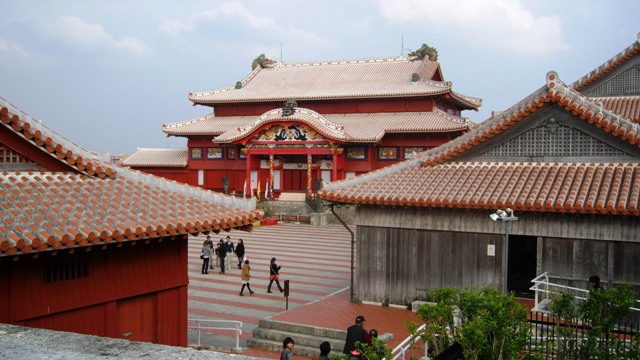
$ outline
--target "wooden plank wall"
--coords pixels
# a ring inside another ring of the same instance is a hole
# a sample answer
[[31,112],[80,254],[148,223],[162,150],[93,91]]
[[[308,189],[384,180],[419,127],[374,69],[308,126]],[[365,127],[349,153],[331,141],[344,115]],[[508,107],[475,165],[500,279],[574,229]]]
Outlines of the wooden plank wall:
[[[425,287],[437,288],[445,286],[502,288],[502,251],[504,242],[505,224],[491,221],[489,217],[490,211],[480,211],[445,209],[427,209],[380,207],[358,207],[356,211],[357,238],[355,290],[359,300],[396,304],[407,304],[423,295]],[[511,235],[535,236],[538,240],[537,261],[537,274],[547,272],[561,283],[586,289],[588,276],[596,274],[600,276],[605,284],[615,282],[630,282],[640,286],[640,264],[636,260],[640,254],[640,222],[636,217],[563,214],[523,213],[517,214],[519,220],[511,223]],[[487,256],[487,247],[491,244],[495,245],[495,256]]]

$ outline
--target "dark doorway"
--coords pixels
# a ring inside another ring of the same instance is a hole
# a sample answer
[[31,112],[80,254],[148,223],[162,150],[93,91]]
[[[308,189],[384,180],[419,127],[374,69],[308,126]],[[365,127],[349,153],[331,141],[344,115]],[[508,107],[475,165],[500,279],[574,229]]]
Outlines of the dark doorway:
[[509,235],[509,247],[507,283],[507,287],[508,291],[513,292],[517,297],[534,298],[534,292],[528,289],[533,285],[530,281],[536,277],[537,247],[537,238],[532,236]]
[[299,170],[286,169],[284,172],[283,191],[305,191],[307,186],[307,169]]

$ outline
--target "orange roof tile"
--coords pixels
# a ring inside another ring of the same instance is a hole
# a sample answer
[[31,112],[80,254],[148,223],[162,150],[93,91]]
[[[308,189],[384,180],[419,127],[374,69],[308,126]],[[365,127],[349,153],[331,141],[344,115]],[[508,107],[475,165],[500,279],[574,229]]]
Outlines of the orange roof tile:
[[[411,61],[405,57],[356,60],[279,64],[264,68],[258,67],[241,82],[242,86],[237,89],[235,85],[211,91],[189,93],[189,100],[198,104],[268,101],[286,101],[290,96],[298,100],[310,100],[420,96],[430,96],[444,94],[451,94],[470,109],[475,109],[481,106],[481,99],[462,96],[451,92],[451,82],[435,81],[431,79],[439,68],[438,64],[427,59],[423,61]],[[420,80],[411,82],[413,73],[421,74]]]
[[607,74],[632,57],[640,51],[640,33],[639,33],[636,40],[626,48],[600,66],[570,85],[574,90],[580,91],[598,79]]
[[[33,252],[93,245],[118,241],[130,241],[168,235],[181,235],[248,227],[262,216],[260,211],[255,210],[255,200],[239,199],[121,167],[117,168],[117,178],[115,167],[96,158],[87,150],[75,147],[62,137],[37,124],[26,130],[24,125],[34,120],[1,98],[3,120],[9,118],[17,135],[24,136],[24,132],[35,128],[47,137],[51,146],[58,145],[70,150],[80,173],[66,172],[0,172],[0,256],[23,254]],[[79,159],[78,153],[91,161],[80,161],[85,167],[81,170],[77,166]],[[42,151],[48,151],[43,144],[31,143]],[[58,161],[67,161],[66,155]]]
[[522,162],[460,162],[426,166],[414,166],[371,181],[363,181],[346,187],[332,188],[322,191],[321,197],[326,200],[364,205],[413,206],[449,208],[492,209],[507,207],[521,211],[558,212],[625,215],[640,216],[640,163],[544,163]]
[[635,146],[640,147],[640,125],[620,117],[586,98],[561,82],[555,72],[548,72],[547,84],[511,108],[485,121],[475,129],[439,147],[424,152],[409,160],[353,178],[325,185],[323,190],[319,192],[321,198],[332,201],[360,204],[406,206],[445,207],[487,209],[508,206],[515,210],[527,211],[564,212],[640,215],[640,166],[637,162],[625,164],[610,163],[486,162],[451,162],[451,160],[508,129],[536,112],[547,103],[555,103],[573,114],[578,118],[603,130]]
[[4,126],[23,137],[32,144],[52,156],[67,164],[78,171],[91,176],[115,178],[116,174],[115,167],[88,150],[81,148],[48,128],[39,121],[34,119],[4,99],[0,97],[0,126]]
[[187,149],[146,148],[139,148],[136,152],[122,162],[122,166],[137,167],[186,167],[188,163],[188,153]]
[[635,123],[640,123],[640,96],[625,96],[621,97],[590,97],[590,99],[597,103],[600,103],[603,107],[616,114]]

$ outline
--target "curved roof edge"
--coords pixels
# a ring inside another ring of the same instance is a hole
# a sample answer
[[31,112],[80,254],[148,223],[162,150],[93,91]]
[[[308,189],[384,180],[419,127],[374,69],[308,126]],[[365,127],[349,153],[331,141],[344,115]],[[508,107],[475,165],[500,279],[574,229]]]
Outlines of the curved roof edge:
[[572,88],[579,91],[583,89],[587,86],[617,67],[640,51],[640,33],[638,33],[637,38],[633,43],[616,55],[595,69],[573,83],[569,86]]
[[33,118],[0,96],[0,123],[58,161],[63,162],[70,166],[79,172],[90,176],[115,178],[117,173],[114,167],[109,161],[98,156],[94,153],[75,144],[47,127],[39,120]]

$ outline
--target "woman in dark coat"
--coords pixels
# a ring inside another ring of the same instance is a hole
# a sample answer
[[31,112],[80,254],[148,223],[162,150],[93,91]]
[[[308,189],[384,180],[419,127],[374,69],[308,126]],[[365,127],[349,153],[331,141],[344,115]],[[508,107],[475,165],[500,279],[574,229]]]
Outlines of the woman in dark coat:
[[238,243],[235,247],[235,254],[237,255],[238,261],[238,268],[241,269],[242,267],[242,261],[245,253],[245,249],[242,238],[241,240],[240,238],[238,241]]
[[279,282],[279,271],[281,267],[276,264],[276,259],[274,256],[271,260],[270,269],[270,281],[268,287],[268,293],[271,293],[271,287],[274,281],[275,281],[276,284],[281,293],[284,292],[284,291]]

